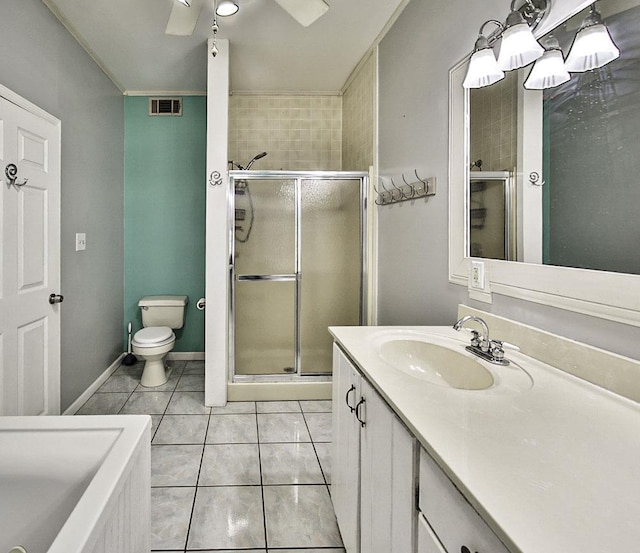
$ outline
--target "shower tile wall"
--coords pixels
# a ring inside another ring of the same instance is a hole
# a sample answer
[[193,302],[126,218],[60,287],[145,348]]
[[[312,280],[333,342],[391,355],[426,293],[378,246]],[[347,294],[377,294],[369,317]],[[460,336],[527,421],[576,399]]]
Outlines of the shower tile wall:
[[375,51],[363,65],[344,93],[343,98],[342,156],[343,162],[342,170],[368,171],[370,166],[374,164],[374,139],[375,129],[374,124],[376,81],[376,56]]
[[312,96],[256,95],[231,95],[229,107],[229,158],[244,166],[257,153],[267,150],[268,156],[256,162],[253,169],[272,170],[342,170],[342,97],[325,95]]
[[471,114],[470,137],[470,156],[471,162],[482,159],[482,170],[489,171],[511,170],[516,166],[517,111],[518,93],[517,72],[506,73],[506,78],[490,87],[470,90],[470,110]]

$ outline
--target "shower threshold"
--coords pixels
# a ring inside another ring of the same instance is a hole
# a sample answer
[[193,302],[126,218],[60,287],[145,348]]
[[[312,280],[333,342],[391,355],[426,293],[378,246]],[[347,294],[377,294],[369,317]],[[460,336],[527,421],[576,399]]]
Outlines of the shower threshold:
[[291,382],[298,383],[325,382],[332,382],[332,374],[326,374],[300,375],[288,373],[282,374],[248,375],[234,375],[232,383],[287,383]]
[[332,396],[332,380],[330,375],[319,377],[305,377],[293,378],[289,377],[267,380],[263,377],[240,380],[237,376],[235,381],[229,383],[227,389],[228,393],[227,397],[229,402],[240,401],[280,401],[303,400],[329,400]]

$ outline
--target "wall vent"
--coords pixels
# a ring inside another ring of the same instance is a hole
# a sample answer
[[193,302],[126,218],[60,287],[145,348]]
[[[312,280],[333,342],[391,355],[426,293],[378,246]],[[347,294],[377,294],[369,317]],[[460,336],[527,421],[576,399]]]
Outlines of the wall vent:
[[149,116],[182,116],[182,98],[154,97],[156,98],[149,98]]

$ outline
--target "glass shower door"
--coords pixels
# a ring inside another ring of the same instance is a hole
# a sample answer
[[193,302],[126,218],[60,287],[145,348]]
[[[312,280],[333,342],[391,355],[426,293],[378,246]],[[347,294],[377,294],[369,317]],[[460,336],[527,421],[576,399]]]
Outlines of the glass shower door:
[[236,375],[280,375],[296,371],[296,290],[297,286],[296,263],[296,205],[295,180],[235,180],[234,282],[233,286],[234,348],[235,352],[234,371]]
[[360,179],[317,180],[303,180],[301,188],[300,309],[300,373],[304,375],[332,374],[332,337],[327,330],[329,326],[360,325],[362,268]]

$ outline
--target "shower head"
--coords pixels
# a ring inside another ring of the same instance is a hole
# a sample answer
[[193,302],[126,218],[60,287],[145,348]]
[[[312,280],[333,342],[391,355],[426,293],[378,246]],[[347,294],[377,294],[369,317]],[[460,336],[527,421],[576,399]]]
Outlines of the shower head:
[[250,161],[247,165],[245,169],[248,170],[250,169],[254,162],[266,156],[267,154],[267,152],[262,152],[258,154],[252,159]]

